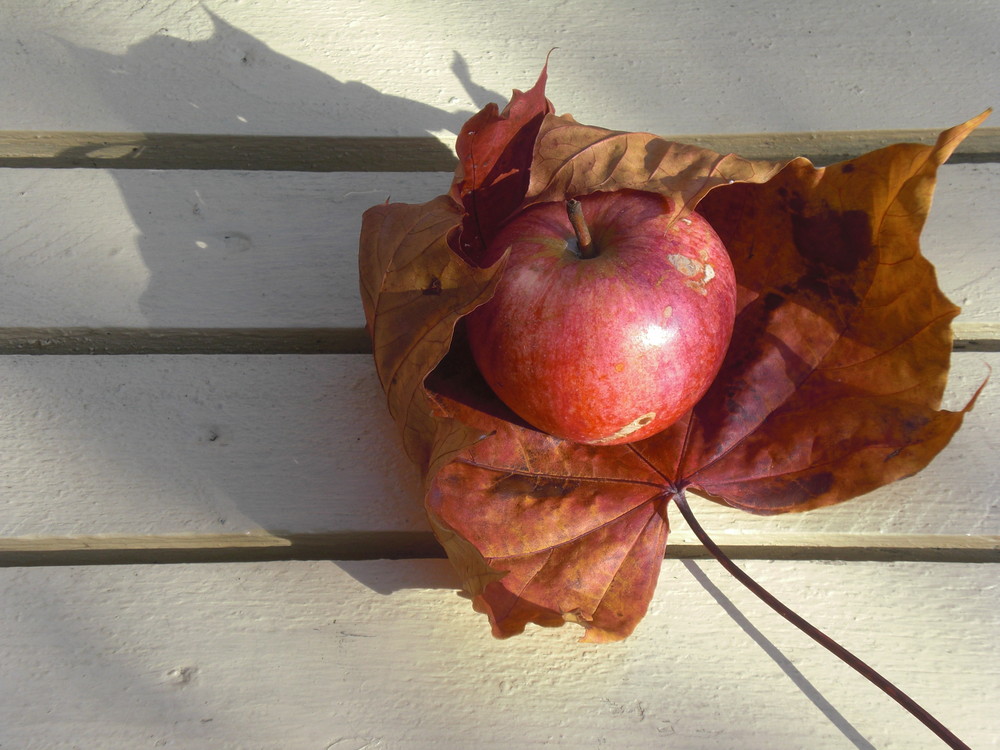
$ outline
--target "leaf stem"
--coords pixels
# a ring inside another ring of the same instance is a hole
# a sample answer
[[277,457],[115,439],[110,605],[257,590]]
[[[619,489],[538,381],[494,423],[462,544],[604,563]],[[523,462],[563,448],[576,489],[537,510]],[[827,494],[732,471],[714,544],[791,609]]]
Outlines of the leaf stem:
[[580,201],[575,199],[568,199],[566,202],[567,213],[577,238],[580,259],[588,259],[596,257],[598,253],[585,219]]
[[688,503],[683,488],[674,497],[675,503],[688,524],[698,538],[718,562],[735,578],[775,611],[857,671],[898,703],[933,732],[953,750],[972,750],[924,708],[870,666],[785,605],[755,581],[732,561],[709,536],[696,519]]

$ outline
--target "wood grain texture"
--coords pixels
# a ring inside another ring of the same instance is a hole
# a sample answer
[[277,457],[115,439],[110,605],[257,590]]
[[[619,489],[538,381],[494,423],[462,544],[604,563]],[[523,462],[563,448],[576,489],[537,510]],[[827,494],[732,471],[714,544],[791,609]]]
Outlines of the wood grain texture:
[[[0,537],[45,551],[53,539],[96,535],[128,537],[137,548],[159,546],[164,535],[201,534],[203,547],[218,535],[267,533],[278,537],[377,532],[410,533],[429,531],[420,504],[420,479],[405,457],[386,409],[369,355],[41,357],[0,356],[0,454],[4,455],[4,512],[0,518]],[[868,543],[871,535],[886,535],[888,544],[912,545],[911,535],[940,536],[940,547],[950,535],[1000,536],[1000,444],[995,430],[1000,406],[1000,384],[994,377],[953,442],[926,472],[845,504],[804,513],[769,517],[753,516],[704,501],[695,507],[704,524],[722,545],[803,544],[803,535],[811,534],[818,545],[826,534],[837,536],[842,547],[851,545],[842,535],[858,535],[857,545]],[[984,378],[990,365],[1000,370],[999,354],[955,354],[949,406],[959,408]],[[672,542],[694,544],[692,536],[677,518]]]
[[293,4],[228,0],[182,0],[141,5],[50,0],[8,0],[0,45],[0,130],[67,130],[347,136],[420,136],[457,131],[469,113],[532,85],[550,48],[559,47],[551,59],[549,95],[559,112],[570,111],[582,122],[618,129],[681,133],[801,132],[941,127],[960,122],[997,103],[1000,92],[995,30],[1000,26],[1000,8],[993,0],[917,1],[902,6],[850,0],[834,5],[765,0],[740,3],[666,4],[644,0],[627,13],[608,3],[577,0],[552,5],[519,0],[489,6],[460,0],[400,4],[394,0],[307,0]]
[[[345,173],[327,174],[209,171],[82,170],[0,169],[0,189],[13,197],[5,206],[0,235],[6,284],[0,303],[1,327],[270,328],[360,328],[363,324],[357,273],[357,246],[363,210],[386,200],[421,203],[446,190],[451,178],[448,174]],[[924,252],[937,266],[941,286],[964,310],[959,323],[997,323],[1000,319],[1000,288],[994,281],[1000,270],[995,238],[1000,237],[1000,215],[994,208],[1000,198],[1000,164],[945,165],[922,241]]]
[[[519,747],[740,748],[938,748],[929,732],[882,694],[752,598],[712,562],[667,561],[648,615],[630,641],[606,646],[578,645],[579,628],[537,629],[506,642],[492,640],[485,620],[454,592],[454,576],[442,561],[0,569],[0,647],[6,675],[0,685],[0,745],[20,748],[135,747],[304,749],[461,747],[508,748],[514,732]],[[742,564],[751,575],[895,681],[975,748],[997,748],[1000,728],[993,701],[1000,660],[995,641],[1000,606],[992,566],[903,563],[819,563],[754,561]]]

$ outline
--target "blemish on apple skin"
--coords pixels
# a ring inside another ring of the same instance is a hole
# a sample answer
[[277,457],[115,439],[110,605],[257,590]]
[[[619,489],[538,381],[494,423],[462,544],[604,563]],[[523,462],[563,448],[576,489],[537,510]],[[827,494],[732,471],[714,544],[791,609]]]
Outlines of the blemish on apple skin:
[[702,296],[707,296],[707,290],[703,280],[688,280],[684,282],[686,286],[697,293]]
[[699,273],[699,264],[691,258],[681,254],[670,254],[667,258],[668,262],[678,270],[683,276],[692,277]]
[[683,283],[692,290],[703,296],[707,296],[707,285],[716,275],[715,270],[711,264],[700,262],[686,256],[678,254],[670,254],[667,259],[683,276],[687,277]]
[[656,412],[649,412],[637,418],[627,425],[618,430],[615,434],[594,442],[597,444],[601,444],[620,440],[644,427],[656,418]]
[[671,318],[673,313],[673,309],[671,305],[664,308],[663,313],[664,320],[667,320]]

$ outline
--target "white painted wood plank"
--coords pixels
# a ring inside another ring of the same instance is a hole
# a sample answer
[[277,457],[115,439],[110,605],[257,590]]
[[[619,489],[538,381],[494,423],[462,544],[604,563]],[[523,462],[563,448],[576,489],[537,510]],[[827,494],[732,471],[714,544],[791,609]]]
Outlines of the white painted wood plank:
[[1000,238],[996,206],[1000,204],[1000,164],[947,166],[939,171],[939,181],[921,239],[922,252],[936,265],[939,284],[949,297],[964,309],[956,322],[967,324],[1000,322]]
[[[129,748],[161,745],[180,748],[355,748],[509,747],[513,736],[521,747],[750,748],[935,748],[941,746],[923,726],[860,677],[752,598],[713,562],[666,561],[650,612],[629,641],[601,646],[577,644],[578,627],[529,631],[507,642],[494,641],[484,619],[451,590],[455,583],[445,561],[356,562],[1,569],[0,627],[0,745],[21,748]],[[976,749],[1000,747],[997,683],[1000,600],[993,565],[755,562],[744,564],[751,575],[890,678]]]
[[[0,169],[0,190],[14,198],[6,203],[0,231],[0,273],[5,291],[0,300],[0,321],[6,326],[265,327],[351,327],[364,325],[357,282],[357,246],[363,210],[382,201],[423,202],[446,190],[451,177],[446,174],[343,173],[333,174],[181,171]],[[923,241],[924,253],[937,264],[941,288],[965,308],[960,323],[1000,322],[1000,259],[995,238],[1000,237],[1000,214],[992,209],[1000,199],[1000,164],[964,164],[944,167]]]
[[4,455],[2,536],[38,535],[204,533],[236,534],[260,530],[285,531],[424,530],[426,526],[419,496],[420,480],[399,446],[369,356],[205,356],[157,357],[1,356],[0,455]]
[[[318,534],[346,531],[426,531],[418,476],[405,457],[388,416],[372,363],[367,355],[291,356],[104,356],[0,356],[0,453],[2,457],[0,538],[201,534],[283,533]],[[995,429],[1000,408],[1000,381],[994,377],[951,445],[922,473],[845,504],[805,513],[760,518],[703,501],[694,505],[701,520],[720,542],[747,544],[805,534],[821,545],[823,535],[864,535],[983,535],[1000,535],[1000,440]],[[950,406],[960,407],[988,373],[1000,370],[1000,354],[961,353],[954,356]],[[677,515],[672,541],[692,543],[693,538]]]
[[364,322],[357,282],[358,241],[362,211],[392,195],[394,200],[421,202],[448,188],[449,175],[246,173],[196,171],[62,170],[0,170],[0,183],[17,198],[8,204],[0,234],[0,268],[5,281],[0,317],[6,327],[58,325],[164,327],[287,327],[362,326]]
[[165,4],[78,3],[65,0],[8,0],[0,44],[0,129],[94,130],[383,135],[456,132],[468,112],[532,84],[549,48],[560,48],[552,58],[550,96],[561,111],[573,111],[581,121],[621,129],[679,133],[836,130],[941,126],[961,121],[998,102],[1000,74],[996,61],[996,29],[1000,27],[1000,6],[990,0],[914,1],[903,6],[850,0],[833,5],[777,0],[672,4],[643,0],[624,11],[611,0],[549,4],[518,0],[490,6],[461,0],[401,4],[393,0],[307,0],[297,3],[182,0]]

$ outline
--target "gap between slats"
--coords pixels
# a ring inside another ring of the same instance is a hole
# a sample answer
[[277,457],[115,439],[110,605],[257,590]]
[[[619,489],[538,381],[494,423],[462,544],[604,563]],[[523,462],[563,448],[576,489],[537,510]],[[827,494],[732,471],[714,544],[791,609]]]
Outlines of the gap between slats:
[[[431,137],[341,137],[205,134],[0,131],[0,167],[12,168],[187,169],[349,172],[400,171],[453,171],[457,162],[451,145]],[[895,143],[909,142],[934,143],[938,130],[899,130],[883,131],[839,131],[808,133],[771,133],[667,136],[678,141],[756,159],[782,159],[802,155],[819,164],[829,164]],[[965,141],[950,159],[950,164],[1000,162],[1000,127],[980,128]]]
[[[304,534],[253,533],[205,535],[189,534],[130,536],[99,535],[68,537],[29,537],[0,539],[0,567],[130,564],[169,564],[311,560],[431,559],[445,557],[442,549],[430,532],[347,532]],[[948,562],[1000,563],[1000,536],[845,534],[814,535],[779,533],[770,535],[754,535],[753,540],[734,541],[721,537],[718,544],[732,559]],[[691,533],[684,530],[672,533],[666,551],[666,558],[705,559],[712,557]]]
[[[103,355],[256,354],[263,355],[286,354],[371,354],[371,343],[366,331],[360,328],[247,328],[243,329],[207,328],[162,328],[156,329],[60,327],[56,328],[0,328],[0,355]],[[955,323],[953,327],[955,338],[953,347],[955,351],[976,352],[1000,352],[1000,324],[982,323]]]

